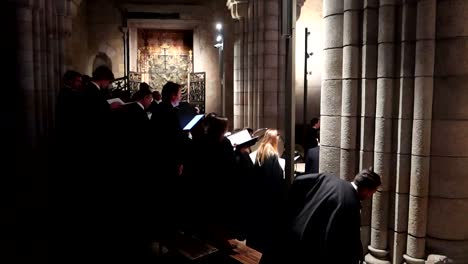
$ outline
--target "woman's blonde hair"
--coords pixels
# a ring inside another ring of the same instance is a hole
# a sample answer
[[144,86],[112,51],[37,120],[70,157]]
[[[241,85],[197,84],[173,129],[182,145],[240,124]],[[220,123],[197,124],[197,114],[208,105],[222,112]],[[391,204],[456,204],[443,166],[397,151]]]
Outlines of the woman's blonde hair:
[[278,156],[278,131],[274,129],[268,129],[265,133],[260,143],[260,145],[257,151],[256,160],[259,164],[260,165],[262,165],[265,160],[269,157],[274,156]]

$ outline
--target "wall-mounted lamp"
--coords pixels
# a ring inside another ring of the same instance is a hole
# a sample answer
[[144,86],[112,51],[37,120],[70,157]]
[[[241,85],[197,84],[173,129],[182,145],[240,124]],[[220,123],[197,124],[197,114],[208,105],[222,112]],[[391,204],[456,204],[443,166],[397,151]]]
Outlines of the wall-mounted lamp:
[[215,24],[216,34],[215,42],[214,47],[218,49],[219,55],[219,76],[220,80],[221,92],[222,115],[226,114],[225,94],[224,75],[224,71],[223,50],[224,42],[223,27],[222,23],[219,22]]
[[214,47],[217,48],[223,48],[223,27],[221,23],[216,23],[215,27],[217,32],[216,36],[215,43]]

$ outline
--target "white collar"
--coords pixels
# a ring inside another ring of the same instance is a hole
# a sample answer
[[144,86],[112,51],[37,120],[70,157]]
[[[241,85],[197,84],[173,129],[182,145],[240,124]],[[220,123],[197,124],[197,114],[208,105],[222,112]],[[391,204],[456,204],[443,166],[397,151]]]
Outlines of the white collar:
[[90,82],[95,85],[98,89],[99,90],[101,90],[100,86],[96,83],[93,81]]
[[144,110],[145,110],[144,106],[139,102],[137,101],[136,103]]
[[353,182],[351,182],[352,185],[355,190],[357,191],[358,189],[355,183]]

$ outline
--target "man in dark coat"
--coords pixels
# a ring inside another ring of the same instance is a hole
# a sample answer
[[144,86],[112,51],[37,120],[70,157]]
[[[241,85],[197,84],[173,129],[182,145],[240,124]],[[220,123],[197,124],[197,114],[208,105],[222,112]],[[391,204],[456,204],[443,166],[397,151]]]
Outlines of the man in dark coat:
[[148,258],[151,252],[151,233],[154,222],[153,213],[156,202],[153,198],[155,190],[154,174],[150,165],[151,159],[147,154],[151,148],[150,120],[146,111],[152,102],[152,93],[147,83],[141,83],[139,90],[132,96],[135,102],[124,105],[119,113],[121,118],[119,124],[122,128],[124,142],[120,143],[120,152],[125,158],[118,164],[119,168],[113,175],[113,180],[118,191],[115,199],[119,202],[119,212],[118,216],[115,220],[119,226],[119,230],[120,256],[122,260],[136,262],[143,261]]
[[177,185],[183,169],[182,163],[184,151],[184,146],[185,138],[179,120],[178,111],[177,107],[181,99],[181,85],[172,82],[168,82],[163,86],[162,93],[162,102],[152,109],[151,124],[155,147],[154,145],[155,152],[152,153],[153,163],[158,169],[155,175],[157,183],[157,190],[155,190],[158,209],[158,214],[156,226],[158,230],[157,237],[163,239],[174,234],[176,227],[176,221],[181,220],[176,217],[177,209],[176,201],[178,198],[176,192],[180,190]]
[[125,117],[125,134],[130,144],[137,147],[142,144],[137,144],[138,146],[133,142],[138,142],[138,139],[149,139],[150,133],[150,126],[149,128],[150,120],[147,111],[152,103],[153,102],[152,93],[148,84],[143,82],[141,83],[138,91],[134,94],[133,98],[134,102],[127,104],[123,107],[123,113]]
[[75,71],[69,70],[63,75],[63,87],[60,89],[57,100],[56,113],[56,125],[58,138],[61,150],[68,150],[65,148],[74,143],[79,135],[78,131],[79,129],[79,113],[82,106],[80,101],[82,96],[82,79],[81,74]]
[[320,134],[320,119],[314,117],[311,121],[310,126],[307,127],[305,138],[304,150],[307,152],[308,149],[318,146],[320,139],[319,132]]
[[319,158],[320,146],[316,146],[314,147],[309,149],[306,154],[305,173],[308,174],[314,173],[318,173],[319,171]]
[[262,258],[261,263],[289,263],[293,264],[312,263],[357,264],[363,261],[362,248],[360,237],[360,212],[361,206],[360,201],[371,198],[381,183],[380,176],[371,170],[366,169],[357,174],[353,182],[348,182],[330,174],[311,174],[298,176],[293,183],[290,192],[286,225],[285,229],[281,235],[274,251],[265,253]]

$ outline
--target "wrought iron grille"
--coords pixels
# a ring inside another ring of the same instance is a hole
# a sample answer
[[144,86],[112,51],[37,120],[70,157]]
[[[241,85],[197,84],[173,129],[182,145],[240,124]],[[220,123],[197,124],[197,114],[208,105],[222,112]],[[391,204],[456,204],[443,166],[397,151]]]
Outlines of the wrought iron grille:
[[190,73],[189,76],[189,90],[188,99],[189,103],[190,103],[200,109],[200,113],[205,113],[206,90],[206,73],[204,72],[196,72],[194,73]]
[[130,100],[132,95],[139,89],[139,85],[141,82],[141,74],[137,72],[130,72],[128,76],[121,77],[114,80],[111,85],[112,87],[110,93],[111,91],[111,97],[115,98],[116,97],[120,98],[125,102],[131,101]]

